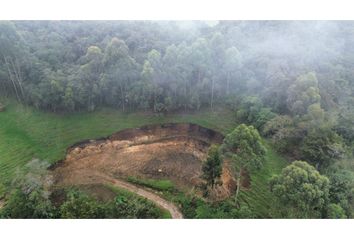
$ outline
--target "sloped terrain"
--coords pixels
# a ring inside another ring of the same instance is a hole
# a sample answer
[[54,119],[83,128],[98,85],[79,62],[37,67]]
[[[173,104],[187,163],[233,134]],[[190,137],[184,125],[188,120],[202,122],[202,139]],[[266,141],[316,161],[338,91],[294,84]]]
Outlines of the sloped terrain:
[[[148,125],[140,128],[128,129],[118,132],[108,137],[95,140],[89,140],[78,143],[69,148],[65,159],[54,166],[53,174],[56,186],[65,186],[79,184],[96,183],[102,181],[104,177],[116,179],[124,179],[131,176],[140,178],[159,179],[170,179],[181,191],[194,189],[198,193],[198,188],[195,188],[201,184],[201,171],[202,163],[206,158],[208,149],[211,144],[220,144],[223,138],[222,134],[195,124],[183,123],[170,123],[168,124]],[[215,190],[215,195],[220,199],[226,198],[231,194],[235,187],[235,183],[226,165],[224,165],[222,178],[223,184]]]

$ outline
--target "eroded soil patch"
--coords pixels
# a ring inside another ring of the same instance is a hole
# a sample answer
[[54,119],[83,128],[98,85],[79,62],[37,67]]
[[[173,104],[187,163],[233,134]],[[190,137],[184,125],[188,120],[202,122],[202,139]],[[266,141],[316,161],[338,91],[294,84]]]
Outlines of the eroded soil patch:
[[[165,124],[161,125],[150,125],[135,129],[127,129],[116,133],[106,138],[94,140],[89,140],[76,144],[68,149],[66,158],[53,168],[53,174],[56,186],[67,186],[81,184],[87,184],[102,183],[104,179],[114,179],[118,180],[125,179],[130,176],[141,178],[158,179],[169,179],[182,191],[196,190],[198,185],[203,181],[200,179],[201,173],[202,162],[205,161],[208,149],[211,144],[221,144],[223,137],[220,133],[214,131],[194,124]],[[231,194],[235,187],[235,183],[229,170],[227,164],[224,164],[222,178],[222,186],[217,187],[214,194],[219,200],[227,197]]]

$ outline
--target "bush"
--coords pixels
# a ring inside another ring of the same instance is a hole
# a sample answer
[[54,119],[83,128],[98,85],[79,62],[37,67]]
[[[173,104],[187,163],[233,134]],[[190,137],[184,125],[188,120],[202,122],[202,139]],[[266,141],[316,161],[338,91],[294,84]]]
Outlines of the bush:
[[128,177],[128,179],[127,180],[132,183],[144,186],[161,191],[172,191],[175,189],[173,183],[169,180],[163,180],[147,179],[143,179],[132,177]]
[[327,212],[327,218],[332,219],[343,219],[347,218],[347,217],[344,210],[343,211],[342,207],[337,204],[329,204]]
[[339,136],[333,131],[329,129],[317,129],[308,133],[303,142],[301,148],[302,155],[304,159],[308,159],[310,162],[319,167],[328,167],[333,161],[338,159],[342,157],[344,150],[343,143],[341,137]]
[[100,218],[104,218],[104,209],[98,203],[94,198],[76,190],[71,190],[67,195],[67,200],[62,204],[60,208],[60,212],[61,218],[68,218],[72,219],[74,218],[85,219]]
[[26,195],[22,190],[16,189],[18,190],[13,191],[10,196],[5,206],[1,212],[1,218],[7,218],[34,219],[41,218],[45,219],[49,218],[53,218],[57,216],[56,209],[52,205],[45,191],[37,189]]

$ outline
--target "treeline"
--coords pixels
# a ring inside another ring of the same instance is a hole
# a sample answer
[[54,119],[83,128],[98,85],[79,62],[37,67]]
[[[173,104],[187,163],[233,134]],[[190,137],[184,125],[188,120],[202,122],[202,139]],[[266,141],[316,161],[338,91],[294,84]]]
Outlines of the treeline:
[[[109,106],[119,108],[123,111],[135,109],[150,109],[156,112],[163,112],[181,109],[198,109],[204,105],[212,106],[221,97],[231,93],[232,85],[232,79],[239,75],[242,60],[237,48],[225,45],[223,35],[218,32],[207,38],[198,36],[188,42],[188,37],[183,37],[183,41],[178,41],[187,31],[181,31],[173,34],[163,25],[156,23],[134,22],[130,24],[125,23],[97,22],[90,24],[82,22],[69,23],[65,22],[55,23],[48,22],[29,24],[25,22],[2,22],[0,28],[1,40],[0,44],[2,57],[1,80],[2,93],[15,96],[18,100],[44,110],[57,111],[93,110],[99,106]],[[171,39],[177,33],[181,35]],[[158,35],[152,36],[146,33],[150,33]],[[164,41],[166,36],[170,37]]]
[[[127,110],[145,109],[160,112],[187,109],[197,109],[227,103],[234,104],[245,95],[255,95],[276,113],[305,113],[308,103],[319,102],[325,110],[336,107],[349,101],[353,87],[352,54],[351,23],[339,22],[221,22],[215,26],[211,27],[202,22],[197,22],[189,29],[179,27],[179,22],[142,22],[138,21],[92,22],[52,22],[48,21],[32,22],[0,22],[0,90],[2,94],[15,96],[18,100],[44,110],[61,111],[93,110],[100,106],[109,106]],[[298,78],[305,78],[311,71],[313,79],[306,97],[300,94],[308,85],[295,86]],[[307,99],[302,101],[301,96]]]

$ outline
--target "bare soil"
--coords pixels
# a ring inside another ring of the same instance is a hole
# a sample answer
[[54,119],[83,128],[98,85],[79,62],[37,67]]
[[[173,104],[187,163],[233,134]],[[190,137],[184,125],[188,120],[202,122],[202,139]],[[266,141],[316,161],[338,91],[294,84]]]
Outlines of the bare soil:
[[[174,124],[150,125],[135,129],[127,129],[116,133],[106,138],[83,141],[69,148],[65,159],[52,168],[55,186],[68,186],[80,184],[91,184],[109,182],[144,196],[162,206],[167,206],[164,200],[148,191],[137,187],[124,181],[128,176],[150,179],[169,179],[182,191],[196,190],[198,195],[197,186],[202,183],[201,174],[202,162],[205,161],[208,149],[211,144],[221,144],[223,139],[221,134],[212,130],[193,124]],[[228,166],[225,161],[221,179],[222,185],[217,187],[212,195],[216,199],[220,200],[228,197],[235,190],[236,185]],[[175,212],[174,208],[170,206],[170,213]]]

